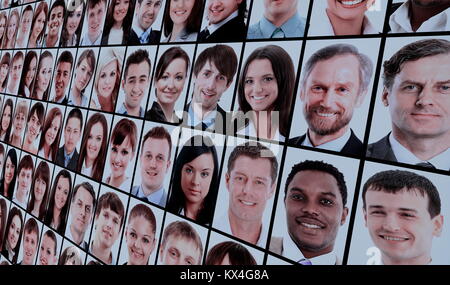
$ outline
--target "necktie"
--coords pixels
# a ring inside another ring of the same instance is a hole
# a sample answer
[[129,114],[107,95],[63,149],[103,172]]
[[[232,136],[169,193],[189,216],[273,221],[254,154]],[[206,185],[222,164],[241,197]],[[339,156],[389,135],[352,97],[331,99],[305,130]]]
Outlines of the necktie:
[[194,128],[198,129],[202,129],[202,131],[204,131],[208,128],[207,124],[206,124],[203,122],[199,124]]
[[302,265],[312,265],[312,262],[309,260],[305,258],[303,258],[299,260],[298,263]]
[[419,166],[431,169],[436,169],[436,167],[434,165],[427,161],[423,162],[422,162],[415,164],[418,166]]
[[271,38],[285,38],[285,35],[282,29],[280,28],[276,28],[273,32],[271,36]]
[[149,35],[148,31],[146,31],[142,33],[139,39],[141,44],[143,44],[147,43],[148,33]]
[[210,35],[210,33],[208,29],[206,28],[200,32],[199,37],[198,36],[199,41],[203,41],[207,39]]

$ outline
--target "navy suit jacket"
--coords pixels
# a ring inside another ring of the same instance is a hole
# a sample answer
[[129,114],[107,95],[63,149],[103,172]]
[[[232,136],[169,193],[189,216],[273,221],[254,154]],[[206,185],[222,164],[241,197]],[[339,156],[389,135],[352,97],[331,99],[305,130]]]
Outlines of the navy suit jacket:
[[[161,32],[152,29],[152,30],[147,39],[147,44],[158,44],[160,40],[161,34]],[[128,44],[131,45],[141,45],[141,41],[140,43],[139,37],[133,29],[131,29],[128,38]]]
[[215,31],[208,37],[204,38],[204,33],[200,32],[198,39],[199,42],[211,43],[218,42],[234,42],[243,41],[246,37],[246,26],[243,17],[239,16],[234,18],[225,24]]
[[389,142],[389,133],[388,135],[384,137],[380,140],[374,143],[368,145],[366,156],[369,157],[380,159],[397,162],[397,159],[394,154],[391,146]]
[[[79,155],[76,149],[75,148],[74,153],[67,166],[68,169],[72,171],[76,171]],[[55,163],[60,166],[63,167],[65,167],[64,162],[65,161],[64,156],[64,146],[62,146],[62,147],[58,149]]]

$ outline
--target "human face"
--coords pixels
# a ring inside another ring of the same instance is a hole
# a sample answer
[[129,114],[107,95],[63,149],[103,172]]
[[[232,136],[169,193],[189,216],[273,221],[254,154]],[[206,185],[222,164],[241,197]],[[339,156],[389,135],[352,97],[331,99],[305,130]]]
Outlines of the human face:
[[37,17],[33,28],[32,35],[36,38],[37,38],[44,28],[46,20],[46,16],[43,10]]
[[63,97],[66,89],[69,84],[71,72],[72,65],[68,62],[60,62],[57,66],[57,68],[55,76],[55,90],[56,98],[60,99],[61,98]]
[[81,123],[79,119],[75,117],[71,117],[68,121],[64,130],[64,136],[65,142],[64,146],[66,150],[66,152],[71,153],[76,147],[81,135]]
[[237,11],[239,6],[243,0],[209,0],[207,5],[208,13],[208,19],[210,24],[216,24],[222,21],[232,14],[235,11]]
[[51,128],[48,128],[45,134],[45,143],[47,146],[51,146],[54,142],[58,134],[61,124],[61,116],[55,116],[52,121],[50,127]]
[[90,223],[93,211],[93,198],[91,194],[84,187],[80,186],[72,202],[71,209],[71,226],[76,232],[84,234],[86,231]]
[[14,131],[15,135],[20,136],[24,127],[25,123],[25,117],[23,113],[21,112],[17,114],[16,115],[14,119]]
[[110,97],[114,89],[116,81],[118,80],[118,76],[119,76],[118,72],[117,61],[115,60],[110,62],[106,65],[103,68],[100,72],[97,84],[98,95],[106,98]]
[[200,251],[197,246],[195,242],[182,237],[175,236],[168,236],[165,246],[161,246],[160,253],[160,261],[165,265],[196,265],[200,264]]
[[35,180],[34,187],[34,192],[35,202],[40,202],[42,201],[44,196],[47,189],[47,184],[45,180],[41,177],[37,177]]
[[226,91],[230,84],[227,79],[225,75],[221,74],[214,64],[211,62],[207,62],[200,71],[198,75],[194,75],[195,86],[194,87],[193,101],[201,105],[203,109],[211,110],[215,108],[223,93]]
[[269,160],[265,158],[261,158],[253,159],[246,156],[239,156],[234,163],[234,167],[226,175],[226,186],[230,196],[229,203],[229,214],[240,220],[254,222],[261,221],[266,204],[273,194],[275,189],[275,184],[271,178],[271,165]]
[[155,247],[155,241],[154,230],[151,224],[147,219],[142,216],[138,216],[130,219],[126,231],[126,238],[128,253],[128,265],[147,265],[150,255],[153,251]]
[[0,82],[2,85],[5,80],[7,75],[8,75],[9,69],[9,65],[7,64],[2,64],[0,68]]
[[81,63],[77,66],[76,70],[75,81],[75,88],[77,88],[79,92],[80,91],[84,90],[88,84],[92,76],[93,69],[88,63],[87,57],[81,61]]
[[137,1],[136,4],[136,12],[138,21],[138,25],[144,30],[146,30],[153,24],[157,17],[162,4],[163,3],[159,0],[142,0],[142,2]]
[[55,241],[48,236],[44,234],[44,235],[41,242],[40,251],[40,255],[39,259],[40,261],[40,265],[56,265],[57,258],[56,256],[55,247],[56,249]]
[[149,64],[145,61],[138,64],[130,64],[128,70],[125,80],[122,80],[122,85],[125,92],[125,104],[131,108],[138,108],[140,105],[142,100],[147,93],[148,92],[150,68]]
[[97,158],[100,150],[102,146],[102,143],[105,138],[103,136],[103,126],[100,122],[93,124],[88,136],[86,146],[86,157],[92,160],[98,159]]
[[199,156],[193,160],[184,164],[181,170],[181,188],[186,199],[187,204],[201,205],[203,201],[209,192],[211,182],[214,169],[214,163],[213,158],[211,153],[206,153]]
[[344,224],[348,213],[348,208],[344,207],[342,199],[336,179],[330,174],[320,171],[305,170],[297,173],[289,185],[286,193],[285,202],[287,223],[289,234],[302,252],[307,258],[317,256],[331,252],[333,249],[336,237],[340,226]]
[[57,183],[54,200],[55,200],[55,204],[54,204],[56,209],[61,210],[66,204],[69,195],[70,189],[70,183],[69,179],[64,177],[60,176]]
[[34,142],[39,135],[41,130],[42,125],[37,116],[36,112],[35,112],[30,116],[32,117],[28,120],[28,124],[26,138],[28,143],[30,143]]
[[12,41],[15,35],[16,30],[18,22],[18,16],[17,16],[14,14],[10,20],[8,24],[7,33],[7,39]]
[[8,234],[8,241],[10,248],[14,250],[16,247],[18,243],[19,236],[22,229],[22,223],[20,217],[17,215],[15,215],[12,219],[9,229]]
[[2,130],[5,131],[8,129],[11,119],[11,108],[10,106],[6,106],[4,109],[2,116]]
[[117,178],[124,177],[127,167],[129,163],[132,159],[134,155],[132,151],[131,143],[128,135],[124,140],[121,145],[115,145],[111,144],[110,155],[110,159],[111,176]]
[[352,55],[334,56],[330,59],[317,62],[306,80],[304,88],[300,93],[300,97],[303,102],[303,112],[310,130],[322,136],[335,134],[346,129],[353,115],[353,111],[355,107],[359,107],[363,102],[365,91],[360,95],[359,63],[356,57]]
[[51,78],[53,66],[53,59],[50,57],[46,57],[42,59],[41,58],[40,68],[38,71],[36,81],[36,88],[42,92],[45,92],[47,89],[49,85]]
[[397,74],[390,90],[385,88],[382,98],[385,104],[389,106],[394,133],[401,134],[412,139],[421,138],[436,138],[449,136],[450,132],[450,55],[441,55],[431,56],[412,61],[405,62],[402,66],[400,73]]
[[4,17],[0,19],[0,39],[1,39],[4,33],[6,26],[6,17]]
[[14,177],[15,169],[16,167],[12,162],[9,156],[7,156],[5,168],[5,172],[4,176],[6,184],[10,184]]
[[105,13],[105,9],[106,1],[100,1],[98,4],[91,8],[87,10],[88,16],[88,36],[92,39],[96,39],[100,34],[102,30],[103,26],[103,21]]
[[130,1],[128,0],[113,0],[115,1],[115,5],[113,13],[113,18],[116,23],[118,23],[122,24],[125,17],[126,17],[129,7]]
[[27,35],[29,32],[31,28],[31,25],[33,16],[33,12],[30,10],[29,10],[23,14],[22,17],[20,26],[21,28],[21,32],[23,35]]
[[38,237],[37,233],[33,231],[29,233],[25,231],[23,241],[23,259],[22,264],[27,265],[32,265],[34,261],[37,250],[38,244]]
[[70,36],[74,35],[80,24],[83,10],[83,5],[79,5],[75,10],[73,13],[70,13],[67,19],[66,28],[67,31]]
[[170,12],[169,10],[171,20],[173,21],[174,25],[183,25],[185,26],[194,6],[195,2],[195,0],[170,0]]
[[171,105],[175,104],[181,93],[184,87],[185,82],[186,78],[186,68],[187,70],[186,62],[180,58],[175,59],[169,64],[159,80],[156,81],[156,88],[157,98],[160,103],[166,105]]
[[17,83],[20,78],[21,72],[22,72],[23,64],[24,60],[23,57],[19,57],[15,59],[17,60],[13,60],[11,73],[12,79],[9,84],[14,83],[13,86],[16,86]]
[[61,27],[63,23],[64,13],[64,7],[60,6],[58,6],[51,10],[48,25],[48,31],[49,35],[54,36],[58,36]]
[[246,76],[244,80],[244,88],[245,98],[254,111],[268,111],[273,110],[275,102],[278,96],[278,83],[273,71],[271,62],[267,59],[256,59],[249,64]]
[[366,207],[364,211],[365,224],[374,243],[378,247],[382,253],[383,264],[428,264],[431,260],[430,255],[433,237],[439,236],[442,230],[443,222],[443,218],[440,214],[432,218],[428,210],[428,206],[429,200],[428,196],[422,196],[418,190],[408,191],[404,189],[396,193],[389,193],[382,191],[374,191],[369,188],[366,194]]
[[37,68],[37,57],[33,57],[29,65],[28,70],[25,77],[25,84],[29,89],[35,76]]
[[113,211],[108,207],[101,209],[99,214],[96,219],[96,238],[103,246],[107,248],[111,248],[119,235],[122,217],[120,215]]
[[28,169],[22,168],[18,176],[18,186],[16,194],[17,199],[21,202],[26,202],[25,200],[28,196],[29,190],[31,185],[32,175],[33,170],[32,169]]
[[141,177],[144,188],[151,190],[156,190],[160,188],[163,183],[164,178],[167,173],[171,163],[169,155],[169,147],[167,139],[148,138],[143,145],[141,152],[141,157],[140,161],[141,167]]
[[298,1],[299,0],[264,0],[265,14],[271,16],[267,18],[279,17],[290,14],[294,11],[297,11]]
[[358,0],[354,1],[340,0],[327,0],[327,11],[336,17],[346,20],[354,19],[360,17],[362,17],[367,10],[371,6],[372,6],[375,1],[373,0]]

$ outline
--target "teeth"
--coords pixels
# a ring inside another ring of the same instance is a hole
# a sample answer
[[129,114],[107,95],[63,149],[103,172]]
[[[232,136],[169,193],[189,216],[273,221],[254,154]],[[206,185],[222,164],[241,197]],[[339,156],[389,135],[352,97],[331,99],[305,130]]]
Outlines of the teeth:
[[300,224],[308,228],[315,229],[320,229],[321,227],[317,225],[305,223],[302,223]]
[[331,117],[335,115],[334,113],[317,113],[319,116],[324,117]]
[[266,98],[266,96],[253,96],[253,99],[258,100],[262,100]]
[[254,203],[253,203],[241,200],[241,204],[242,203],[245,205],[249,206],[253,206],[256,204]]
[[342,4],[350,6],[351,5],[355,5],[360,3],[364,1],[365,0],[356,0],[354,1],[341,1]]
[[397,237],[384,236],[383,238],[390,241],[403,241],[408,239],[406,238],[395,238]]

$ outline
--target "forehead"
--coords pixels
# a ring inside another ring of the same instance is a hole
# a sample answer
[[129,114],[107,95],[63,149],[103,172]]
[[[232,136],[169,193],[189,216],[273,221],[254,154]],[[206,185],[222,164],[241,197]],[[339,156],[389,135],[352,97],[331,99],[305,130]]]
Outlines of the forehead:
[[100,217],[102,217],[102,214],[106,212],[109,214],[115,216],[113,217],[121,218],[121,216],[110,208],[110,205],[106,204],[105,206],[100,209],[98,213],[97,218]]
[[75,200],[81,200],[86,203],[88,204],[92,204],[93,202],[93,198],[90,192],[82,186],[80,186],[75,196]]
[[31,228],[29,232],[25,230],[24,235],[25,239],[26,237],[31,238],[37,239],[37,237],[38,233],[33,230],[35,229]]
[[134,63],[129,65],[127,72],[127,77],[136,76],[148,76],[150,72],[150,67],[147,61],[143,61],[139,63]]
[[44,234],[44,236],[42,240],[42,244],[44,244],[50,247],[52,247],[53,244],[55,244],[55,241],[46,234]]
[[326,78],[332,79],[358,81],[359,77],[359,62],[356,56],[349,54],[345,55],[341,55],[335,56],[326,60],[322,60],[317,62],[312,69],[310,74],[308,78],[309,80],[328,79]]
[[266,74],[272,74],[273,70],[271,62],[267,59],[255,59],[249,63],[246,76],[250,77],[255,76]]
[[168,152],[169,150],[169,145],[167,140],[166,139],[152,138],[148,138],[145,142],[143,147],[144,149],[144,151],[153,151],[151,150],[158,152],[163,151]]
[[195,241],[176,235],[172,235],[168,237],[168,238],[165,249],[167,250],[171,248],[173,249],[174,248],[181,252],[186,256],[191,257],[197,261],[200,257],[200,251],[195,242]]
[[334,176],[328,173],[322,171],[310,170],[304,170],[295,174],[292,180],[288,186],[288,190],[295,188],[301,189],[306,195],[316,196],[322,193],[332,193],[337,197],[341,197],[339,187],[337,181]]
[[254,159],[249,157],[245,155],[240,155],[235,161],[231,172],[237,172],[249,175],[251,175],[271,178],[271,164],[268,158],[258,158]]
[[152,235],[155,230],[153,227],[153,226],[149,220],[144,217],[140,215],[138,215],[130,218],[128,224],[130,227],[137,231],[147,235]]
[[382,191],[377,191],[373,190],[369,187],[368,191],[367,191],[365,196],[366,204],[366,208],[373,206],[379,206],[383,207],[388,210],[413,209],[420,213],[428,213],[428,207],[429,199],[427,195],[423,196],[422,195],[419,190],[413,189],[409,191],[405,189],[400,190],[395,193],[390,193]]
[[424,82],[428,81],[433,82],[437,81],[437,82],[450,80],[450,53],[444,54],[426,57],[413,61],[408,61],[401,65],[401,69],[400,73],[396,75],[395,81],[398,83],[408,80],[420,82]]
[[68,119],[68,123],[67,121],[66,127],[70,127],[72,128],[79,127],[77,128],[81,127],[81,123],[79,118],[75,117],[72,117]]
[[202,67],[200,71],[212,71],[212,72],[220,74],[220,72],[216,66],[211,60],[207,60],[203,66]]
[[56,6],[52,9],[51,13],[57,13],[62,12],[64,11],[64,7],[62,6]]
[[60,61],[57,66],[57,69],[69,69],[69,71],[71,67],[71,63],[70,62],[66,62]]

